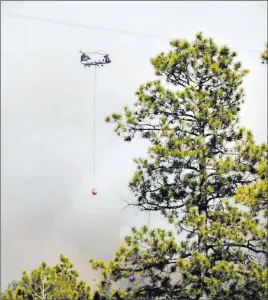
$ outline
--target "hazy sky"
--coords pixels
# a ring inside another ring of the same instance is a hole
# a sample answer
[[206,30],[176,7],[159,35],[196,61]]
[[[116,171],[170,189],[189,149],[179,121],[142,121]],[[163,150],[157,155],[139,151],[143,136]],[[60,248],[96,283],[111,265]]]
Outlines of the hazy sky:
[[[130,144],[125,143],[113,133],[113,126],[104,123],[105,116],[113,112],[119,112],[124,105],[131,105],[135,99],[134,93],[140,84],[155,77],[149,59],[161,51],[168,50],[168,38],[186,38],[192,40],[197,31],[202,31],[207,36],[214,38],[217,44],[227,44],[239,53],[239,58],[251,72],[245,80],[246,101],[241,111],[241,124],[252,130],[258,143],[266,141],[267,131],[267,68],[260,64],[259,56],[267,39],[267,1],[237,2],[166,2],[51,2],[1,2],[1,8],[1,155],[2,171],[1,194],[1,285],[3,289],[9,281],[20,278],[22,269],[30,270],[45,260],[52,264],[57,262],[61,252],[72,260],[84,279],[90,280],[92,273],[87,262],[90,256],[102,259],[110,259],[120,240],[132,224],[148,224],[148,214],[136,214],[133,210],[121,212],[125,204],[118,195],[132,199],[127,186],[135,168],[132,158],[146,154],[146,144],[138,139]],[[113,63],[98,70],[97,80],[97,184],[99,194],[95,197],[91,196],[92,182],[92,125],[93,69],[83,68],[80,64],[79,50],[91,52],[98,51],[110,53]],[[44,22],[13,17],[10,12],[40,18],[47,18],[69,22],[167,37],[167,39],[156,39]],[[164,221],[157,215],[151,215],[150,226],[162,226]]]

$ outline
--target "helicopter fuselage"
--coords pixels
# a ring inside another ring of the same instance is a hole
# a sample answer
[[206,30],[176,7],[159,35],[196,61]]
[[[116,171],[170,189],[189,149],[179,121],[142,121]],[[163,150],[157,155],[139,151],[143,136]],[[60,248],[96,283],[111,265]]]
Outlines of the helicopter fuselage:
[[82,53],[81,58],[81,62],[85,67],[96,66],[104,66],[102,65],[111,63],[111,61],[109,57],[109,55],[105,54],[101,54],[97,53],[97,56],[95,53],[91,54]]

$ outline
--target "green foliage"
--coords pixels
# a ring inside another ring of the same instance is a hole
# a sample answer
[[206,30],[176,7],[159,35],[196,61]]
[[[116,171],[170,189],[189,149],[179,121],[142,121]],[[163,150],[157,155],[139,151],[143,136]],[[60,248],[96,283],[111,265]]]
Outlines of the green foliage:
[[192,43],[179,39],[170,42],[171,50],[167,53],[162,53],[151,59],[156,75],[165,80],[156,80],[142,84],[136,93],[137,99],[132,109],[125,106],[123,114],[113,114],[105,119],[116,124],[115,132],[126,141],[131,141],[137,133],[150,142],[147,158],[135,158],[137,169],[129,185],[137,199],[132,204],[142,210],[161,212],[175,228],[177,232],[186,234],[186,240],[178,242],[172,234],[159,229],[148,231],[145,227],[140,230],[135,229],[116,253],[115,259],[107,263],[91,259],[92,267],[103,271],[103,285],[113,281],[128,280],[130,286],[124,290],[116,290],[130,297],[146,296],[155,299],[161,296],[171,299],[178,296],[188,299],[199,299],[206,297],[213,299],[260,299],[267,294],[265,257],[268,253],[267,240],[267,222],[260,222],[260,215],[267,207],[267,157],[267,144],[256,145],[251,132],[238,126],[240,107],[244,100],[244,92],[242,86],[243,78],[249,71],[242,68],[242,63],[235,60],[236,54],[226,46],[218,47],[212,39],[203,37],[203,33],[198,33]]
[[[179,249],[177,244],[171,232],[166,232],[165,230],[159,229],[149,231],[145,225],[139,232],[136,228],[132,228],[132,236],[126,236],[125,241],[126,245],[119,247],[115,254],[115,258],[107,264],[101,261],[90,259],[90,261],[94,269],[102,268],[104,276],[104,280],[111,279],[114,281],[126,277],[131,282],[135,282],[136,287],[143,286],[135,296],[142,295],[148,292],[148,296],[153,297],[161,293],[161,289],[166,293],[171,293],[176,291],[178,287],[172,285],[169,279],[170,275],[176,271],[176,259],[175,257]],[[144,285],[144,281],[149,281],[151,284],[148,290]],[[127,290],[119,292],[123,293],[128,291]],[[129,296],[134,296],[130,292]],[[167,272],[163,272],[164,268]]]
[[261,53],[261,57],[262,63],[267,64],[268,64],[268,42],[266,45],[266,49]]
[[21,300],[32,299],[36,300],[41,299],[41,300],[48,299],[65,299],[88,300],[93,298],[90,292],[90,288],[84,281],[78,281],[78,277],[79,275],[77,271],[73,269],[73,266],[69,259],[62,255],[60,255],[60,263],[52,267],[50,267],[44,262],[37,268],[33,270],[28,275],[27,271],[23,271],[21,280],[15,282],[2,293],[2,300],[9,300],[16,299]]

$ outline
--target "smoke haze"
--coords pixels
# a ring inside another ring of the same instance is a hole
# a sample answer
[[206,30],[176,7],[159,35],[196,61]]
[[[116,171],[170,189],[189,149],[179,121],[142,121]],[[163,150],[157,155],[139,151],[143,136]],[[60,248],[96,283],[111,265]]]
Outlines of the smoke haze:
[[[93,274],[87,261],[91,257],[108,260],[132,224],[140,225],[148,223],[148,214],[136,214],[134,210],[122,210],[125,204],[120,197],[132,198],[127,186],[135,168],[132,158],[145,155],[147,144],[139,139],[130,144],[124,143],[113,132],[113,126],[104,123],[105,116],[121,110],[123,106],[133,104],[135,91],[141,83],[155,78],[148,59],[160,52],[168,50],[168,41],[87,29],[11,17],[9,13],[17,13],[43,18],[47,18],[159,35],[193,39],[196,32],[202,30],[206,36],[212,36],[215,41],[238,49],[239,58],[251,72],[245,82],[246,103],[243,107],[241,123],[252,130],[257,140],[263,143],[267,135],[267,102],[267,69],[260,64],[259,57],[267,38],[267,3],[255,2],[242,3],[176,2],[76,2],[1,2],[1,112],[1,279],[1,289],[5,288],[10,281],[20,278],[22,269],[30,270],[46,260],[50,265],[57,263],[61,252],[72,260],[84,280],[91,281]],[[97,160],[96,164],[98,196],[92,197],[92,127],[93,69],[81,67],[79,50],[88,52],[97,51],[109,53],[113,62],[97,71]],[[158,214],[151,216],[150,227],[167,225]],[[210,6],[211,18],[203,17]],[[229,14],[228,24],[224,25],[225,12]],[[216,14],[221,9],[222,15]]]

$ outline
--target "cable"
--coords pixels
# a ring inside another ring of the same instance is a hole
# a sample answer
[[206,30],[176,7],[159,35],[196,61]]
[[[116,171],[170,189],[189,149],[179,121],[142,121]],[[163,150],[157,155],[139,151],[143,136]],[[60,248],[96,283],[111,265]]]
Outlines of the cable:
[[96,135],[96,118],[95,114],[96,102],[96,68],[97,68],[95,65],[94,80],[94,89],[93,106],[93,145],[92,149],[93,153],[93,187],[96,188],[96,182],[95,165],[96,162],[95,157],[95,153]]
[[[96,30],[105,31],[127,35],[131,35],[143,37],[168,41],[172,40],[173,38],[144,33],[141,33],[123,30],[118,30],[110,28],[97,26],[95,25],[90,25],[79,23],[60,20],[56,20],[51,18],[45,18],[26,15],[11,12],[8,14],[12,17],[16,18],[33,20],[42,22],[51,23],[69,26],[73,27],[77,27]],[[251,50],[233,49],[236,51],[242,51],[254,53],[259,53],[260,51],[255,50]]]
[[16,18],[26,19],[38,21],[51,23],[58,24],[75,27],[79,27],[83,28],[96,30],[107,31],[128,35],[133,35],[145,37],[150,38],[166,40],[171,40],[171,38],[160,36],[150,34],[133,32],[129,31],[112,29],[112,28],[103,27],[92,25],[88,25],[80,23],[66,21],[60,20],[54,20],[56,19],[38,17],[25,15],[10,12],[9,15]]

